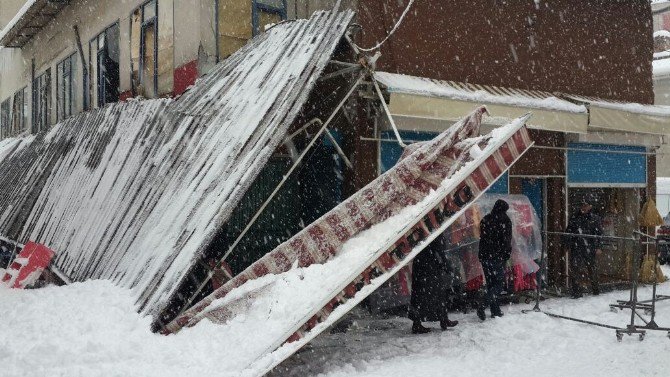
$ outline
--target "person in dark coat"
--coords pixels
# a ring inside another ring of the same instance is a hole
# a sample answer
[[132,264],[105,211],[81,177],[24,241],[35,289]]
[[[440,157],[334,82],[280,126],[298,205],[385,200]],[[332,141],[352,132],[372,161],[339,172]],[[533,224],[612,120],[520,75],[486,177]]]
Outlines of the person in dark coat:
[[[601,254],[601,239],[596,237],[567,236],[564,240],[570,251],[570,280],[573,298],[577,298],[582,297],[581,280],[585,277],[584,270],[585,268],[590,282],[593,294],[597,296],[600,292],[597,272],[596,259],[596,255]],[[595,199],[587,195],[582,201],[580,209],[570,217],[565,233],[580,235],[585,235],[600,236],[603,234],[601,218],[592,212],[592,205]]]
[[449,298],[456,279],[454,268],[444,254],[446,247],[446,240],[443,234],[436,239],[417,255],[413,262],[412,269],[412,288],[409,312],[409,318],[413,321],[412,333],[417,334],[429,332],[431,330],[422,325],[421,321],[439,321],[442,329],[456,326],[459,322],[449,320],[448,315]]
[[508,203],[503,200],[497,200],[494,205],[492,211],[481,220],[480,225],[479,259],[483,269],[486,282],[486,299],[482,302],[477,311],[477,315],[481,320],[485,320],[485,313],[484,309],[487,302],[490,307],[492,317],[503,316],[503,313],[500,307],[499,300],[504,284],[505,273],[504,268],[507,261],[511,255],[512,248],[511,244],[512,240],[512,221],[506,213],[509,208]]

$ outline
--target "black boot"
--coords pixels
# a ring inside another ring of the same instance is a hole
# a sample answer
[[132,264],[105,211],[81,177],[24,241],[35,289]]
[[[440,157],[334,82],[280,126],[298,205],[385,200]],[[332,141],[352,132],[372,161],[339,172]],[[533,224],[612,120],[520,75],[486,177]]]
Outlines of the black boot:
[[480,320],[483,321],[486,319],[486,315],[485,310],[484,308],[478,308],[477,311],[477,315]]
[[440,326],[442,330],[445,330],[450,327],[454,327],[458,325],[459,322],[457,321],[452,321],[448,319],[445,319],[440,321]]
[[422,322],[414,322],[412,326],[412,334],[423,334],[427,333],[431,331],[429,328],[424,327],[421,323]]
[[504,313],[499,309],[495,311],[492,311],[491,316],[493,318],[497,317],[501,317],[504,316]]

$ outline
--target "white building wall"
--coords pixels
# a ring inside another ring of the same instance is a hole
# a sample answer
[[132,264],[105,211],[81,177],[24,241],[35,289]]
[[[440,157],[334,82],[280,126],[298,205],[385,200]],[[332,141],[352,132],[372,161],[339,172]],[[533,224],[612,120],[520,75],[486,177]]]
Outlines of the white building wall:
[[[57,102],[56,65],[75,52],[76,67],[73,88],[73,114],[84,110],[84,92],[83,66],[73,27],[78,25],[86,68],[91,72],[89,45],[92,39],[114,23],[119,23],[120,85],[119,92],[123,94],[132,91],[131,72],[130,17],[132,12],[146,0],[72,0],[61,12],[21,49],[0,49],[0,101],[12,97],[17,90],[28,87],[28,105],[32,107],[31,82],[33,64],[36,77],[50,68],[51,72],[51,124],[55,123],[57,118],[56,107]],[[159,0],[159,75],[159,89],[162,94],[170,93],[174,84],[171,71],[197,63],[197,74],[203,75],[216,64],[215,0]],[[332,9],[337,0],[287,0],[287,17],[291,19],[308,17],[317,10]],[[24,4],[25,0],[0,0],[0,24],[9,22]],[[342,5],[351,9],[356,9],[358,0],[343,0]],[[91,107],[96,104],[96,88],[91,88],[90,101]],[[252,0],[218,0],[248,2],[250,10]],[[164,42],[172,40],[173,46],[165,48]],[[31,108],[27,117],[31,118]],[[28,119],[29,126],[33,120]]]

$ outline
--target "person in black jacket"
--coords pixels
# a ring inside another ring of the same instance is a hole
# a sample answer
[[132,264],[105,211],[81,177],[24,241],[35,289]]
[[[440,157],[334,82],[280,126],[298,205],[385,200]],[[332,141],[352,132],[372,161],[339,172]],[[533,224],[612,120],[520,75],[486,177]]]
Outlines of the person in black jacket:
[[444,254],[447,244],[444,235],[440,235],[436,239],[417,255],[413,262],[412,269],[412,288],[409,312],[409,318],[413,321],[412,333],[417,334],[429,332],[431,330],[422,325],[421,321],[439,321],[442,329],[456,326],[459,322],[449,320],[448,313],[449,300],[456,278],[454,269]]
[[503,200],[497,200],[494,205],[492,211],[481,220],[480,225],[479,259],[483,269],[486,282],[486,300],[478,307],[477,314],[481,320],[485,320],[485,314],[484,309],[487,302],[490,307],[492,317],[504,316],[499,304],[499,298],[503,289],[505,273],[504,268],[507,261],[511,255],[512,248],[511,244],[512,240],[512,221],[506,213],[509,208],[508,203]]
[[[570,280],[572,291],[572,297],[577,298],[582,297],[581,281],[584,276],[583,270],[586,269],[590,281],[593,295],[598,295],[600,292],[596,264],[596,255],[601,254],[601,239],[596,237],[572,236],[567,236],[564,240],[570,251]],[[565,233],[580,235],[600,236],[603,234],[601,218],[592,212],[592,206],[594,199],[587,195],[582,201],[579,211],[573,214],[569,220]]]

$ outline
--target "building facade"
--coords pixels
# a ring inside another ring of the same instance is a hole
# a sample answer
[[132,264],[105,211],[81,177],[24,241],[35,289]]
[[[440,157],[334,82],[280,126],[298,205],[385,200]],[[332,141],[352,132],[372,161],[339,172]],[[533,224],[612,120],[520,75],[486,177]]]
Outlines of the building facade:
[[[617,1],[595,0],[576,2],[571,0],[471,1],[446,0],[442,1],[416,1],[391,38],[383,44],[376,69],[398,77],[381,82],[394,119],[405,138],[427,138],[445,129],[478,105],[487,104],[493,116],[488,121],[489,128],[532,110],[532,131],[536,146],[496,185],[496,192],[527,195],[532,200],[547,232],[563,231],[569,214],[584,193],[595,194],[599,199],[598,212],[611,220],[608,224],[610,234],[627,235],[636,225],[637,210],[646,198],[655,196],[656,150],[664,144],[662,128],[668,126],[668,114],[650,106],[654,101],[651,56],[653,52],[653,12],[648,0]],[[178,96],[215,65],[243,46],[251,38],[281,20],[306,17],[316,10],[333,7],[335,0],[192,0],[62,1],[3,1],[17,16],[4,16],[0,41],[0,105],[2,137],[45,130],[70,115],[123,99]],[[354,167],[336,173],[345,177],[340,198],[361,188],[395,162],[398,151],[391,138],[390,129],[370,92],[363,94],[357,119],[341,132],[342,148]],[[357,11],[358,28],[352,30],[352,38],[362,47],[374,46],[393,31],[409,1],[386,0],[350,1],[342,4]],[[550,281],[560,286],[568,274],[560,238],[547,233],[545,240],[549,257]],[[607,256],[610,269],[602,273],[614,279],[623,278],[627,245],[611,245]],[[366,106],[376,107],[377,117],[371,116]],[[424,90],[437,85],[439,91]],[[408,84],[417,81],[419,89]]]
[[[668,110],[654,106],[651,56],[654,48],[651,3],[645,0],[616,2],[600,0],[578,2],[567,0],[545,1],[473,1],[464,6],[459,1],[447,0],[438,2],[416,2],[392,38],[382,46],[377,68],[397,77],[388,80],[389,105],[397,126],[411,138],[433,133],[453,123],[455,116],[451,109],[469,110],[478,104],[486,104],[493,116],[488,122],[500,124],[500,118],[509,119],[530,111],[534,114],[530,121],[535,145],[509,172],[497,191],[528,195],[542,221],[549,261],[549,281],[558,286],[567,284],[568,271],[565,250],[559,236],[551,233],[562,231],[583,195],[591,194],[599,198],[595,209],[605,220],[607,235],[628,236],[637,226],[637,214],[642,203],[655,195],[656,152],[663,144],[670,122]],[[361,45],[367,47],[381,41],[394,26],[408,3],[380,1],[360,3],[359,16]],[[630,265],[629,252],[634,245],[609,242],[600,261],[601,275],[613,281],[626,278]],[[369,140],[379,139],[381,171],[389,166],[386,150],[395,148],[389,125],[381,125],[381,135],[369,128]],[[563,100],[569,103],[562,107],[545,108],[548,103],[556,105]],[[583,106],[581,110],[570,111],[568,104]],[[358,150],[366,151],[366,141],[361,141]],[[544,100],[544,104],[533,103],[532,99]],[[427,80],[422,86],[415,80]]]
[[207,73],[213,65],[229,56],[265,27],[283,20],[307,16],[316,10],[333,7],[334,0],[159,0],[99,1],[87,0],[55,1],[45,0],[29,1],[8,0],[2,2],[0,46],[0,99],[3,108],[2,137],[26,132],[38,132],[78,112],[103,106],[107,103],[138,97],[153,98],[179,95],[199,77]]

